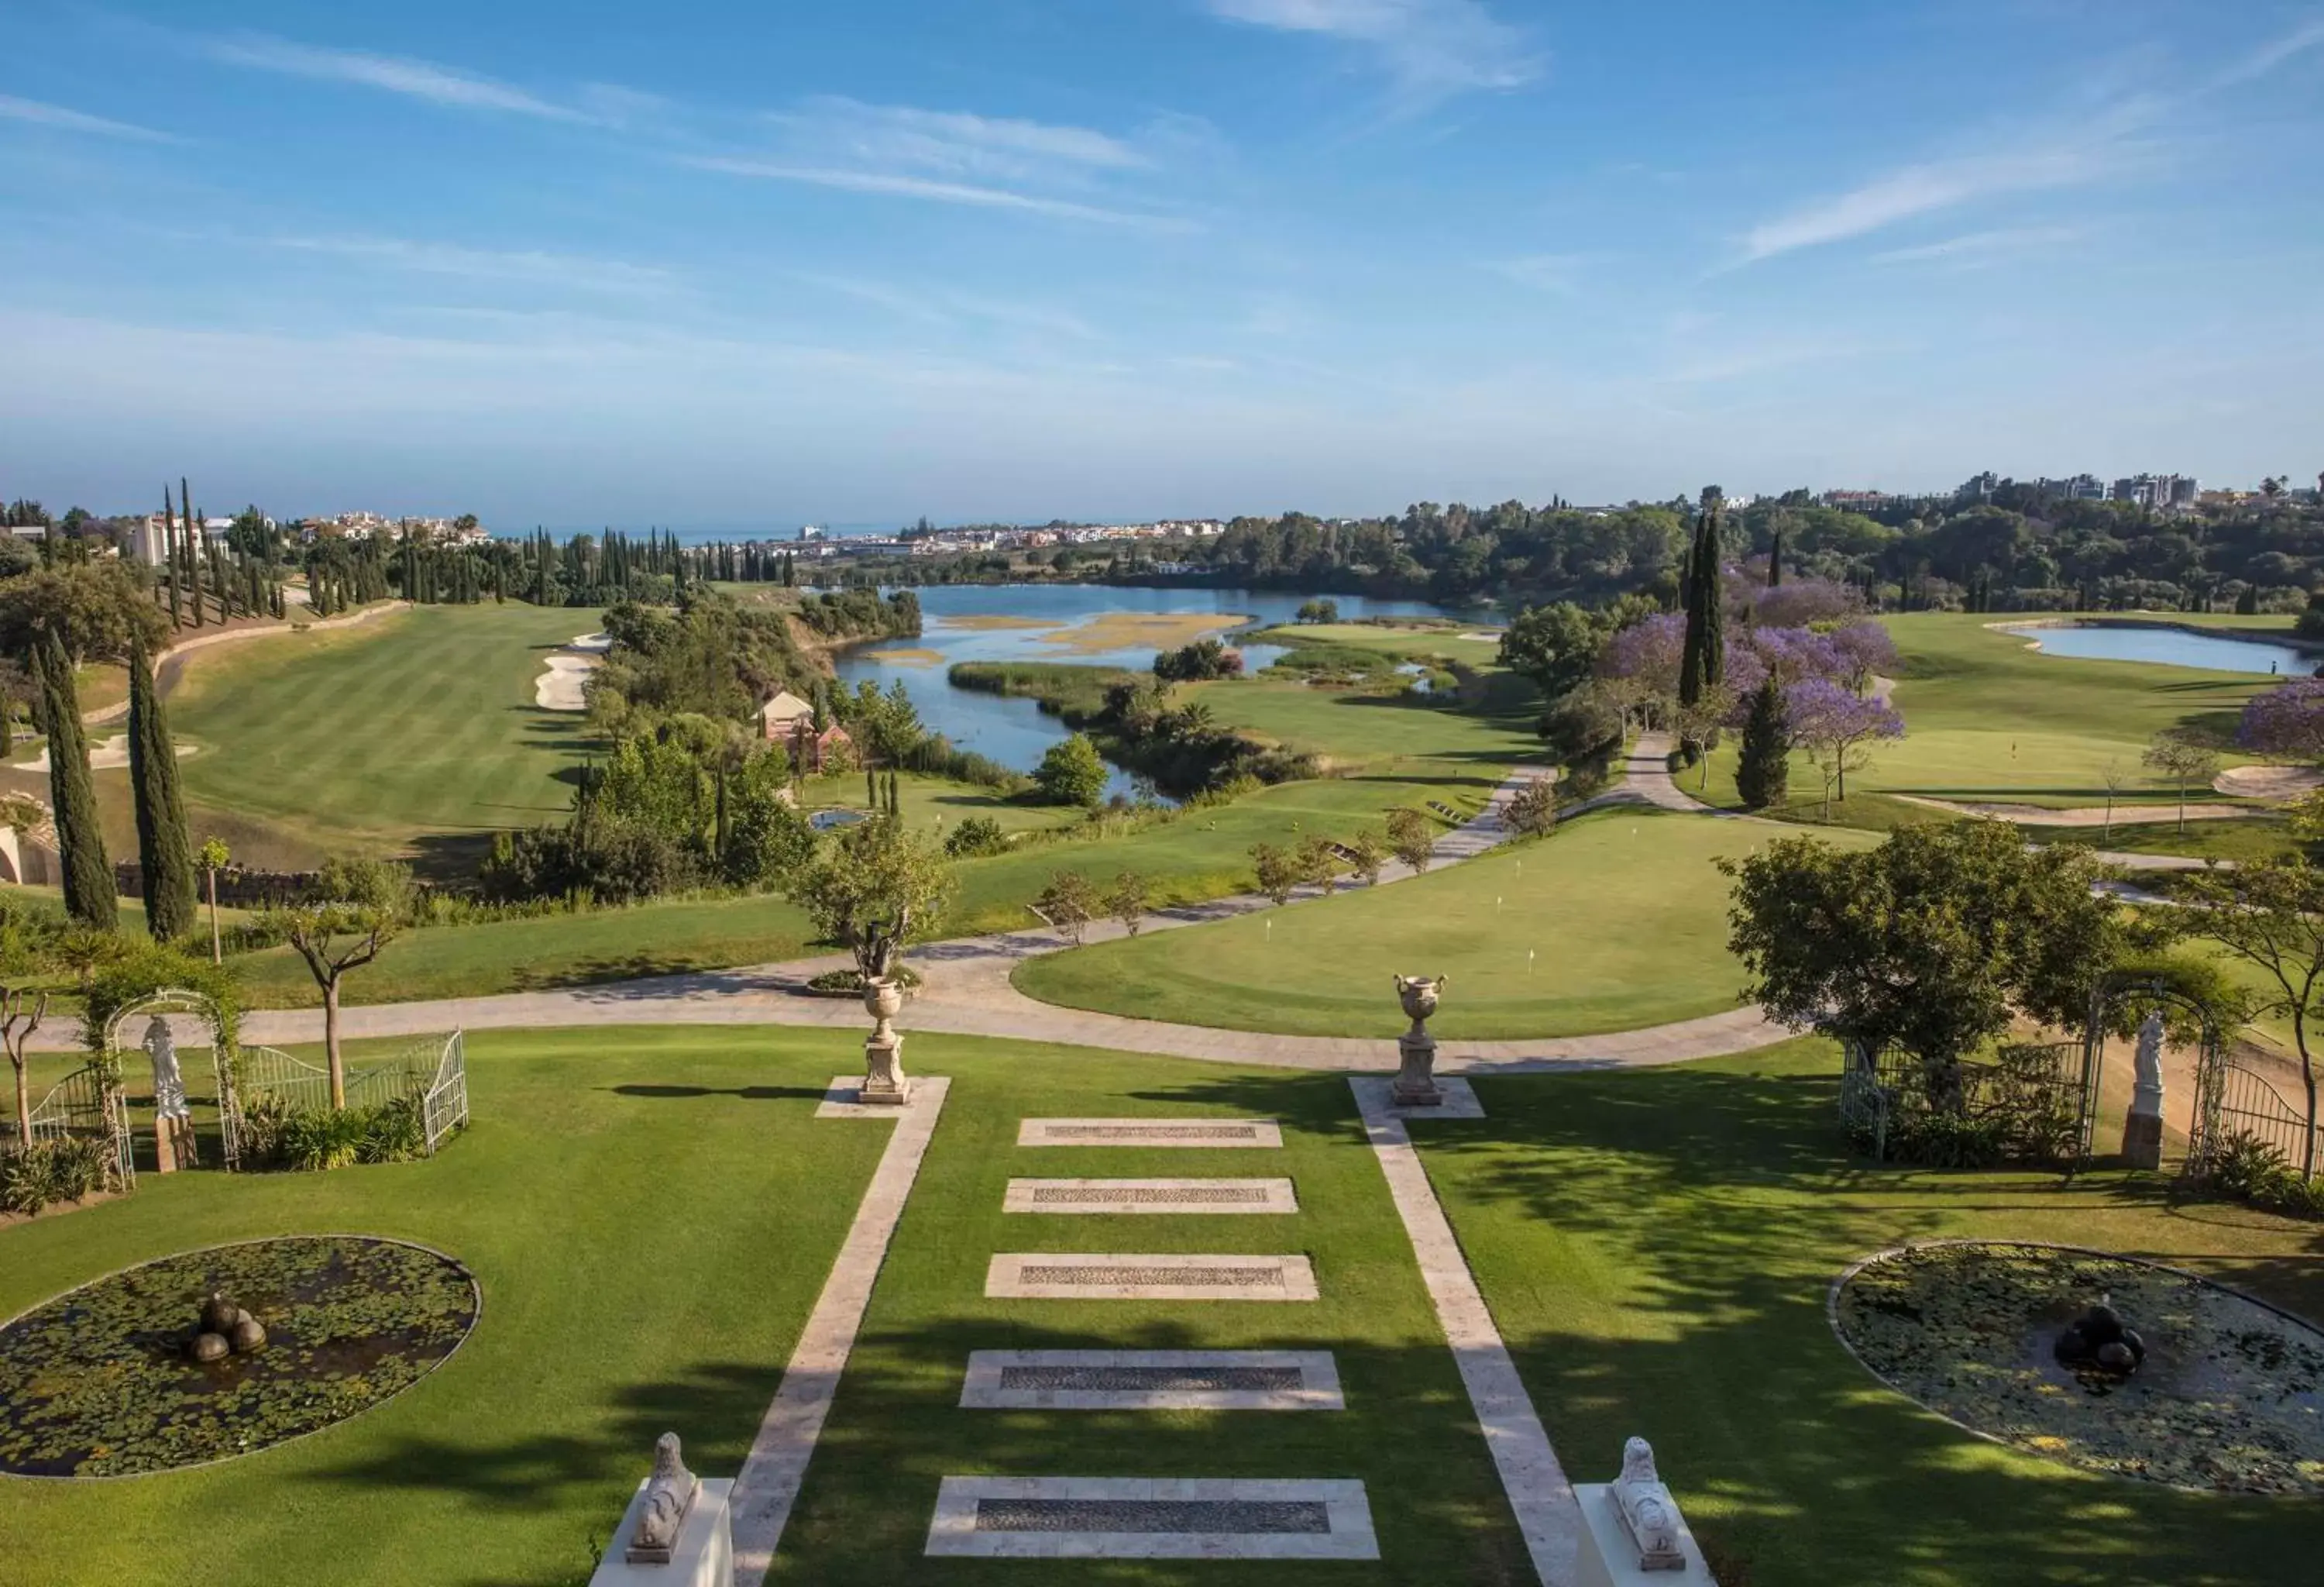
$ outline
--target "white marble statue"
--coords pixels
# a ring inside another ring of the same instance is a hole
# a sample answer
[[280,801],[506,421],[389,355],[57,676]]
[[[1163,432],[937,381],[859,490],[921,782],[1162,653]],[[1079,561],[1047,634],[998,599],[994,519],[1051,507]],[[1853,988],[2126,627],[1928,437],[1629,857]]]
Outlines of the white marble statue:
[[174,1035],[166,1018],[157,1014],[150,1020],[141,1044],[151,1059],[157,1119],[178,1121],[189,1119],[190,1111],[176,1051]]
[[1639,1554],[1638,1568],[1643,1571],[1680,1570],[1686,1567],[1686,1556],[1678,1540],[1678,1510],[1666,1486],[1659,1479],[1651,1446],[1645,1438],[1633,1436],[1626,1443],[1621,1474],[1609,1488],[1618,1516]]
[[2164,1035],[2164,1022],[2160,1010],[2150,1012],[2138,1029],[2135,1064],[2135,1087],[2131,1111],[2135,1114],[2160,1117],[2163,1109],[2163,1084],[2161,1056]]

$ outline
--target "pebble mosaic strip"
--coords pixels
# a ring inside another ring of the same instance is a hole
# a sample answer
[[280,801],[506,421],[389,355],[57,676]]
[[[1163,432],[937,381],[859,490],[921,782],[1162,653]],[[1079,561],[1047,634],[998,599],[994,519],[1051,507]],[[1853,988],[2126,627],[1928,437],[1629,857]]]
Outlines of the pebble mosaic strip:
[[928,1555],[1035,1558],[1378,1559],[1379,1550],[1363,1485],[1356,1481],[945,1477],[925,1549]]
[[1279,1126],[1271,1120],[1167,1119],[1030,1118],[1020,1121],[1019,1147],[1091,1146],[1112,1147],[1278,1149],[1282,1144]]
[[1291,1214],[1298,1210],[1292,1182],[1289,1178],[1201,1178],[1194,1179],[1011,1179],[1008,1185],[1003,1211],[1015,1213],[1089,1214]]
[[1336,1366],[1329,1352],[1277,1351],[979,1351],[970,1356],[960,1404],[964,1408],[1033,1408],[1060,1410],[1338,1410],[1345,1407]]
[[987,1297],[1090,1299],[1127,1298],[1281,1301],[1314,1301],[1318,1296],[1310,1259],[1299,1255],[1265,1256],[1167,1254],[1001,1253],[991,1259],[985,1292]]

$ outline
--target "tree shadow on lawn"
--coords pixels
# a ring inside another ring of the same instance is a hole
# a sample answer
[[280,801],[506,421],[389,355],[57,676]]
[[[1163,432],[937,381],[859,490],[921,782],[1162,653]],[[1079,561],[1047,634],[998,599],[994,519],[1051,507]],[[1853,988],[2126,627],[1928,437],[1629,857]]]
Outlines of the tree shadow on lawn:
[[828,1093],[821,1088],[774,1085],[752,1085],[734,1087],[712,1087],[692,1084],[662,1084],[632,1083],[600,1088],[614,1094],[634,1098],[666,1100],[679,1100],[727,1096],[753,1101],[799,1100],[821,1102]]
[[[2324,1243],[2289,1253],[2238,1251],[2208,1233],[2220,1209],[2174,1204],[2165,1186],[2117,1174],[1944,1173],[1849,1163],[1834,1116],[1836,1080],[1674,1069],[1476,1080],[1486,1120],[1415,1122],[1411,1131],[1570,1476],[1609,1476],[1624,1438],[1640,1433],[1655,1442],[1666,1477],[1714,1545],[1750,1561],[1757,1582],[2218,1582],[2273,1580],[2271,1561],[2324,1545],[2324,1514],[2300,1501],[2179,1492],[2006,1453],[1923,1411],[1868,1374],[1833,1338],[1825,1312],[1828,1287],[1850,1260],[1913,1239],[1965,1236],[2093,1245],[2190,1268],[2311,1317],[2324,1314]],[[1316,1105],[1293,1081],[1234,1077],[1142,1093],[1152,1099],[1281,1115]],[[2281,1241],[2281,1222],[2227,1220]],[[1360,1139],[1351,1098],[1340,1129]]]

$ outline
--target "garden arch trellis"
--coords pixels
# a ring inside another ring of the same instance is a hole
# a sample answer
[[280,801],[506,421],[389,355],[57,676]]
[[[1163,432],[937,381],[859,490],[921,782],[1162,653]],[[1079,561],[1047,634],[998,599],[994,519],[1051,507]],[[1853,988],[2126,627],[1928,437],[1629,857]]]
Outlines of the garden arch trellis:
[[[2200,1035],[2195,1122],[2182,1173],[2199,1177],[2208,1162],[2218,1121],[2216,1096],[2227,1068],[2226,1042],[2215,1010],[2152,974],[2116,973],[2101,978],[2093,992],[2084,1038],[2083,1074],[2084,1104],[2078,1160],[2086,1161],[2091,1154],[2104,1047],[2113,1017],[2125,1002],[2171,1006],[2194,1017],[2200,1026]],[[2206,1132],[2206,1113],[2211,1118],[2211,1129]]]
[[[120,1036],[135,1020],[193,1019],[207,1028],[210,1038],[217,1101],[228,1165],[232,1167],[234,1130],[232,1126],[235,1071],[239,1054],[233,1015],[218,1001],[206,993],[181,987],[163,987],[134,998],[116,1009],[106,1020],[102,1030],[99,1067],[106,1074],[117,1112],[122,1119],[124,1159],[128,1156],[125,1107],[122,1105],[122,1066],[125,1055]],[[130,1048],[143,1054],[142,1042]]]

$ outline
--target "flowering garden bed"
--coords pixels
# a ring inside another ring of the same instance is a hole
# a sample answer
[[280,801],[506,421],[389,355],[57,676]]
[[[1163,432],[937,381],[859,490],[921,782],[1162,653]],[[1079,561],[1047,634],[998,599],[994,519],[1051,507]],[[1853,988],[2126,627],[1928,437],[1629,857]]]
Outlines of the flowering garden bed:
[[[1847,1348],[1882,1380],[1961,1426],[2009,1446],[2093,1471],[2188,1488],[2239,1492],[2324,1494],[2324,1333],[2301,1320],[2190,1273],[2127,1258],[2070,1248],[1994,1242],[1950,1241],[1904,1247],[1858,1263],[1832,1287],[1831,1321]],[[2144,1338],[2144,1364],[2127,1379],[2061,1365],[2052,1350],[2061,1331],[2103,1298]]]
[[[0,1472],[28,1477],[129,1476],[215,1462],[273,1445],[359,1414],[410,1387],[453,1353],[475,1322],[481,1297],[471,1274],[454,1259],[418,1246],[376,1238],[337,1236],[269,1240],[181,1253],[111,1275],[58,1297],[0,1327]],[[207,1296],[218,1291],[249,1312],[264,1329],[264,1348],[198,1364],[183,1350]]]

